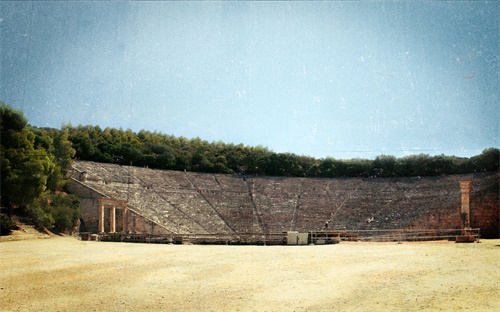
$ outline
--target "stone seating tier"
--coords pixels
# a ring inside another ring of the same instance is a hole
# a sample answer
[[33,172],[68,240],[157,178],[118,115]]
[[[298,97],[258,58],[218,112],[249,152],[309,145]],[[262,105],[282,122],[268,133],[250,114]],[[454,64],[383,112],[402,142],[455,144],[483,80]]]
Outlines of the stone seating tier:
[[[312,178],[259,177],[168,171],[78,161],[72,166],[79,172],[86,172],[85,184],[109,197],[127,201],[129,206],[175,233],[222,233],[279,232],[291,230],[307,231],[324,229],[325,221],[329,221],[329,229],[395,229],[415,226],[439,228],[450,227],[460,227],[460,190],[457,182],[462,179],[472,179],[474,187],[473,193],[482,198],[496,198],[488,195],[498,183],[498,173],[489,173],[436,177],[384,178],[348,178],[334,179]],[[484,216],[495,215],[483,212]]]

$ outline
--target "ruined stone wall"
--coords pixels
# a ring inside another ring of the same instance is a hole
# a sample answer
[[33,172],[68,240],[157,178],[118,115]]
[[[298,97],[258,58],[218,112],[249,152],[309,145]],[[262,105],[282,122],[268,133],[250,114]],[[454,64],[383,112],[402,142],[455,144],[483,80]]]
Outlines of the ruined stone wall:
[[91,188],[83,183],[73,178],[72,178],[68,186],[68,191],[73,194],[77,195],[80,198],[82,213],[81,219],[82,218],[84,222],[84,230],[90,232],[97,233],[98,229],[98,199],[106,196],[105,195],[96,190]]

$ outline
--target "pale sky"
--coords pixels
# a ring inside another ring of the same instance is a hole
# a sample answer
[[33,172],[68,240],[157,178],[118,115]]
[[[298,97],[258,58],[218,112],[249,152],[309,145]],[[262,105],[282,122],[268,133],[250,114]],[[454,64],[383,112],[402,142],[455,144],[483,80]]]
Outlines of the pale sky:
[[1,1],[0,6],[0,100],[20,109],[34,126],[60,128],[64,123],[129,128],[135,131],[143,129],[192,138],[253,146],[263,145],[277,152],[289,152],[321,158],[328,156],[340,159],[371,158],[383,154],[402,156],[421,153],[472,156],[489,147],[499,147],[499,101],[500,3],[496,1],[433,1],[217,2],[191,2],[63,1],[43,2]]

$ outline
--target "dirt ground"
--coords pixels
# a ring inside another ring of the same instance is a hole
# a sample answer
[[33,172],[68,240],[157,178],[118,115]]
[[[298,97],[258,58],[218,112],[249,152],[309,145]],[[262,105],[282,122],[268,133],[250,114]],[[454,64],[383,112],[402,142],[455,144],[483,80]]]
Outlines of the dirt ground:
[[323,246],[221,246],[141,244],[82,241],[72,238],[55,238],[0,243],[0,311],[298,311],[500,311],[500,240],[484,240],[475,244],[435,243],[345,243]]

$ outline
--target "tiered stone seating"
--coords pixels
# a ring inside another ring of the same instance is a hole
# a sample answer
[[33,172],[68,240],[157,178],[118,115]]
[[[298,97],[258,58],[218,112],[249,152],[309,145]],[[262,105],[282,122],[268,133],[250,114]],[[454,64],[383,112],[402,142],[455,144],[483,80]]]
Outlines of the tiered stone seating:
[[226,192],[228,193],[208,193],[203,195],[211,204],[224,221],[225,221],[232,230],[238,233],[258,233],[262,232],[257,216],[254,212],[254,208],[250,196],[246,193]]
[[77,169],[78,171],[86,173],[86,180],[90,182],[96,182],[104,184],[119,183],[136,183],[134,175],[130,173],[120,166],[111,164],[93,163],[95,162],[78,161],[73,164],[73,168]]
[[204,192],[210,192],[219,191],[220,193],[221,189],[220,186],[216,180],[215,176],[211,174],[197,173],[188,173],[186,172],[185,176],[197,190]]
[[107,174],[106,175],[107,181],[111,181],[117,183],[131,183],[134,176],[129,173],[126,169],[126,167],[121,166],[117,166],[113,164],[109,164],[103,163],[99,165],[101,166],[103,170],[102,172]]
[[481,209],[485,205],[490,208],[477,219],[485,224],[493,216],[498,215],[498,173],[483,173],[437,177],[387,178],[352,178],[330,179],[260,177],[168,171],[78,161],[73,164],[76,176],[86,171],[85,184],[101,193],[113,198],[126,200],[131,208],[175,233],[278,233],[290,230],[307,231],[325,229],[325,222],[329,221],[328,230],[355,230],[393,229],[413,227],[428,228],[457,228],[461,226],[460,211],[461,194],[458,181],[464,179],[473,179],[473,189],[471,209]]
[[229,233],[234,232],[227,224],[218,214],[216,209],[210,205],[202,195],[194,191],[186,192],[171,192],[165,191],[161,193],[162,198],[169,204],[175,207],[203,228],[206,233]]
[[151,188],[156,186],[157,187],[165,185],[165,182],[160,175],[156,174],[153,170],[147,168],[131,167],[125,167],[125,171],[126,170],[130,176],[134,177],[134,182],[141,185],[143,187]]
[[[249,179],[249,183],[251,179],[252,193],[259,195],[261,194],[265,196],[272,197],[279,197],[288,196],[292,197],[299,192],[297,185],[301,182],[296,183],[292,183],[286,182],[286,178],[266,177],[261,177],[257,178]],[[296,179],[299,181],[301,179]]]
[[332,180],[325,179],[311,178],[309,179],[305,179],[302,184],[301,193],[306,194],[316,194],[314,195],[324,196],[328,194],[329,186]]
[[170,185],[178,189],[193,189],[193,187],[189,180],[186,178],[186,174],[185,172],[177,171],[168,171],[156,170],[155,172],[159,173],[162,177],[167,183],[167,185]]
[[277,178],[274,183],[275,185],[275,189],[277,194],[281,194],[289,196],[288,197],[292,196],[299,194],[303,192],[302,188],[305,180],[304,178]]
[[296,216],[296,230],[300,231],[319,230],[323,230],[326,222],[330,219],[334,206],[329,197],[321,197],[313,196],[309,197],[303,195],[299,200]]
[[259,212],[262,224],[265,231],[269,233],[278,233],[295,230],[294,211],[297,203],[297,199],[292,197],[277,197],[255,196],[254,201]]
[[128,184],[116,182],[115,181],[104,183],[101,180],[97,181],[90,179],[85,183],[91,187],[97,189],[101,192],[112,198],[127,201],[129,208],[147,217],[153,221],[176,233],[208,233],[197,221],[191,218],[182,211],[168,203],[165,199],[149,188],[139,184]]
[[213,176],[219,185],[220,189],[225,192],[227,192],[248,193],[248,189],[246,183],[246,178],[242,176],[236,175],[235,175],[214,174]]
[[297,200],[297,194],[300,188],[301,179],[296,179],[269,177],[261,177],[257,178],[250,178],[246,179],[247,186],[259,217],[262,229],[266,233],[280,233],[294,229],[294,211]]
[[[342,222],[351,228],[366,230],[400,228],[407,227],[415,220],[419,219],[423,214],[428,215],[435,213],[443,213],[443,211],[454,210],[459,207],[460,192],[457,186],[449,186],[452,192],[445,192],[445,184],[439,186],[429,183],[423,179],[412,178],[404,179],[381,179],[377,178],[354,181],[345,181],[345,186],[351,187],[357,191],[350,193],[351,198],[346,201],[345,205],[337,214],[334,222]],[[436,201],[435,193],[441,193],[440,199]],[[355,187],[352,183],[357,183]]]
[[122,186],[114,186],[115,192],[113,198],[124,200],[126,200],[131,208],[150,218],[151,220],[156,221],[172,231],[176,233],[207,233],[203,226],[198,223],[183,211],[177,207],[171,204],[163,197],[161,192],[157,192],[147,188],[139,186],[131,188],[124,185]]
[[98,170],[98,166],[97,164],[93,162],[82,161],[78,161],[73,163],[72,168],[80,172],[85,172],[86,174],[86,178],[87,180],[96,181],[104,181],[104,179],[100,174],[100,170]]

